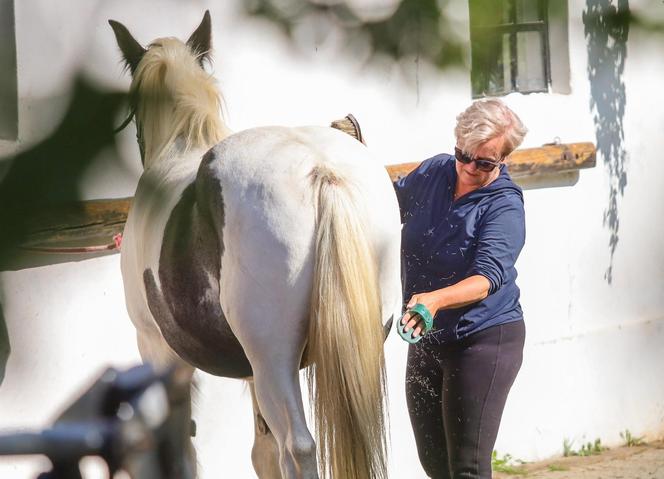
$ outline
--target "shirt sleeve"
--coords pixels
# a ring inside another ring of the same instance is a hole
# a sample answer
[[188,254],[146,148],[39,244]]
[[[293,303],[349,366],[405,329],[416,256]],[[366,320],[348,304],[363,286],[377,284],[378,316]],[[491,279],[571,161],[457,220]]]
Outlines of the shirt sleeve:
[[470,269],[469,276],[476,275],[481,275],[487,278],[490,283],[489,296],[500,288],[513,268],[525,242],[525,215],[521,199],[512,197],[508,200],[502,199],[497,199],[499,203],[487,211],[479,226],[476,254]]

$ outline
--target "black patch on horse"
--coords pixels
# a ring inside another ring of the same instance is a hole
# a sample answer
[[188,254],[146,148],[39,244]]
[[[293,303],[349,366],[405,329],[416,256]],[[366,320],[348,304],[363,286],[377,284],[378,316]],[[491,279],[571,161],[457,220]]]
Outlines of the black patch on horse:
[[204,156],[195,182],[188,186],[172,212],[166,226],[160,255],[159,270],[161,293],[157,290],[152,271],[145,270],[144,279],[150,310],[157,321],[168,344],[182,358],[194,366],[211,374],[227,377],[247,377],[253,374],[250,364],[239,342],[232,332],[223,312],[219,300],[219,277],[221,260],[224,250],[223,240],[224,210],[221,187],[210,169],[215,156],[211,151]]

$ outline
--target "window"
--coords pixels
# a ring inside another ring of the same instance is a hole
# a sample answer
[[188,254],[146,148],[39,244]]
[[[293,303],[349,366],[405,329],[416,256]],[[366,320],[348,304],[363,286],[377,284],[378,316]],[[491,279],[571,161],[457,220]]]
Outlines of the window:
[[14,0],[0,0],[0,140],[16,140],[18,135],[18,101],[17,78],[16,47],[14,18]]
[[[569,88],[569,62],[567,50],[567,0],[469,0],[472,68],[471,79],[473,97],[506,95],[511,92],[547,92],[551,86],[555,92],[566,93]],[[552,56],[552,45],[556,51]]]

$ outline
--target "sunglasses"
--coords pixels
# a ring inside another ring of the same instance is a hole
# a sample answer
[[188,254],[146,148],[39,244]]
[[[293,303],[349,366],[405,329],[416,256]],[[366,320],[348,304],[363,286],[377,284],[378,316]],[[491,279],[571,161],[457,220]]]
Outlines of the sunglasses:
[[455,147],[455,156],[456,160],[464,164],[469,164],[474,161],[477,169],[483,172],[490,172],[500,165],[500,161],[495,161],[490,159],[482,158],[474,158],[467,154],[457,147]]

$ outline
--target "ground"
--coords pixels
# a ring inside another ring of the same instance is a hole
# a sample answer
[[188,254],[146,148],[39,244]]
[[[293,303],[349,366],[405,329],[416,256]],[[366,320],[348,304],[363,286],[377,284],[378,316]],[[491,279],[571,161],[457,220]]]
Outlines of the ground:
[[606,450],[596,455],[580,457],[562,457],[534,463],[529,463],[515,468],[513,473],[494,472],[493,479],[512,479],[523,477],[530,479],[664,479],[664,441],[660,441],[632,447],[624,447]]

